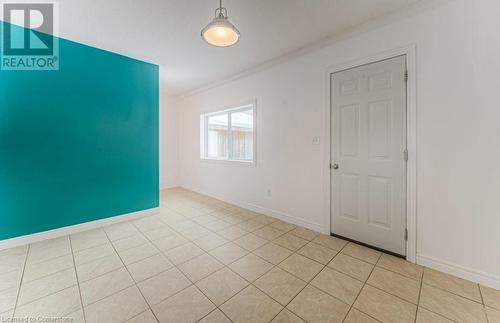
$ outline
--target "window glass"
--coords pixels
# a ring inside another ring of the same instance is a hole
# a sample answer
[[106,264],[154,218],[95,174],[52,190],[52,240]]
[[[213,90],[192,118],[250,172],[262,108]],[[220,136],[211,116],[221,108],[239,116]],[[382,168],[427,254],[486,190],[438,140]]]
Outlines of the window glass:
[[227,160],[234,161],[255,162],[255,122],[254,118],[255,112],[255,108],[252,104],[240,107],[222,111],[204,114],[200,114],[200,157],[204,159]]
[[223,159],[228,157],[228,134],[229,130],[228,123],[228,114],[223,114],[221,115],[211,116],[207,117],[207,157],[219,159]]
[[244,111],[233,112],[231,115],[232,155],[232,159],[245,160],[253,160],[253,148],[254,130],[253,109],[243,110]]

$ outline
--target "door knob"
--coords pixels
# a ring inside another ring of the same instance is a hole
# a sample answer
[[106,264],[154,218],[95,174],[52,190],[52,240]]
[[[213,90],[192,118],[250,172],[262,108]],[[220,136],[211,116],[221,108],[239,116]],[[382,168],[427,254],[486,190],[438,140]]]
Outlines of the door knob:
[[339,165],[336,163],[332,165],[332,168],[336,170],[339,168]]

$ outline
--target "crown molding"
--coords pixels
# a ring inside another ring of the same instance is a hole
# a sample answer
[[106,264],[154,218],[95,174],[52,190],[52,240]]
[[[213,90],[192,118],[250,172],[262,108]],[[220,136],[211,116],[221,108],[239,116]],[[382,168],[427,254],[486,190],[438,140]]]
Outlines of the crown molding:
[[257,73],[275,66],[305,55],[314,52],[342,41],[391,24],[425,12],[453,1],[454,0],[422,0],[414,4],[408,6],[402,9],[382,16],[353,27],[348,28],[334,34],[298,48],[289,52],[261,63],[237,73],[206,84],[189,91],[181,93],[177,96],[179,101],[195,95],[234,81]]

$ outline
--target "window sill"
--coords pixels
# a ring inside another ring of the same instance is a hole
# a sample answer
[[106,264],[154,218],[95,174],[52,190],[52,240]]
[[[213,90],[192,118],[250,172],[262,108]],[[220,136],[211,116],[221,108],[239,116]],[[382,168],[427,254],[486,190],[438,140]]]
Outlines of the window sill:
[[235,160],[222,159],[210,158],[203,158],[204,157],[200,158],[201,163],[202,162],[220,164],[236,165],[249,166],[256,167],[256,163],[255,161]]

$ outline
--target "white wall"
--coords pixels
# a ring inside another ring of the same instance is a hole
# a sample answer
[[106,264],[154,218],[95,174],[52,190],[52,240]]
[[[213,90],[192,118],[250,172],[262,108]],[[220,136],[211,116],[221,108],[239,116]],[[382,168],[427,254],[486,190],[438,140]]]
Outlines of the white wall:
[[[455,0],[433,9],[300,56],[245,77],[181,99],[179,103],[179,181],[182,186],[255,208],[325,232],[329,231],[328,178],[329,172],[325,163],[329,144],[327,121],[327,87],[325,74],[329,67],[414,43],[417,49],[417,261],[500,289],[500,38],[500,7],[497,0]],[[199,161],[199,113],[226,108],[252,99],[257,99],[258,119],[258,144],[257,167]],[[313,136],[321,136],[321,146],[312,145]]]
[[160,127],[159,149],[160,159],[160,188],[163,189],[178,186],[178,121],[177,98],[164,93],[160,89],[160,111],[159,115]]

